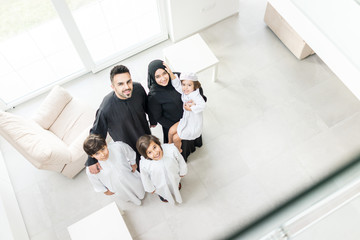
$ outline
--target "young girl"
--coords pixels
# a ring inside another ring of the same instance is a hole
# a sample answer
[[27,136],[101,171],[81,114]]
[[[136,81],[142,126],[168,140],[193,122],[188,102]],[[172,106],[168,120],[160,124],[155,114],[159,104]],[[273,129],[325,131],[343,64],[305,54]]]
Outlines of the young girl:
[[169,130],[168,138],[170,143],[174,143],[181,153],[181,140],[192,140],[197,138],[201,135],[202,131],[203,119],[202,112],[205,107],[205,101],[199,91],[201,85],[195,73],[181,73],[179,80],[178,76],[174,75],[168,66],[164,63],[166,70],[170,75],[173,87],[180,93],[182,94],[181,98],[183,102],[184,106],[184,112],[182,117],[179,122],[175,123]]
[[90,134],[84,142],[83,147],[84,151],[90,156],[98,160],[102,170],[97,174],[91,174],[87,166],[86,173],[96,192],[102,192],[107,195],[111,195],[115,194],[125,201],[130,201],[137,205],[141,205],[141,201],[144,197],[145,193],[141,180],[139,172],[136,170],[137,166],[136,161],[136,153],[130,146],[123,142],[119,141],[110,143],[107,145],[105,140],[100,135]]
[[[174,145],[175,144],[166,144],[160,145],[160,142],[158,138],[152,135],[142,135],[137,142],[137,150],[142,156],[140,162],[140,170],[141,178],[145,191],[158,194],[162,202],[170,202],[171,204],[175,204],[175,202],[182,203],[182,199],[179,191],[181,187],[180,179],[186,175],[187,171],[187,166],[182,156]],[[174,201],[173,195],[173,194],[176,200]]]

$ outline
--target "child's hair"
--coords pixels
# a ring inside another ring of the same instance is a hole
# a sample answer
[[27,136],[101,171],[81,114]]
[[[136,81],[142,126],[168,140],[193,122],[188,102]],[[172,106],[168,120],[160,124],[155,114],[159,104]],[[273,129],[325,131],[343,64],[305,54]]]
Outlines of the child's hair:
[[95,134],[90,134],[85,140],[83,144],[83,148],[86,153],[90,156],[92,156],[97,152],[103,148],[106,144],[106,142],[104,138],[99,135]]
[[148,159],[147,153],[146,153],[151,143],[152,142],[153,142],[161,147],[161,144],[158,138],[152,135],[143,135],[137,140],[136,147],[139,153],[144,157]]
[[198,81],[198,77],[197,77],[196,73],[190,72],[184,72],[182,73],[181,73],[179,78],[181,82],[184,80],[189,80],[193,81],[194,87],[194,91],[200,88],[201,87],[201,83]]
[[194,85],[194,90],[196,90],[200,88],[201,88],[201,83],[198,81],[193,81]]

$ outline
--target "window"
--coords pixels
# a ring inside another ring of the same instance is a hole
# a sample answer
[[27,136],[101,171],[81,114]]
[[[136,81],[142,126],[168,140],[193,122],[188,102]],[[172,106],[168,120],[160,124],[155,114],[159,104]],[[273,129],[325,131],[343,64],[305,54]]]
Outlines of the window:
[[130,1],[120,0],[5,0],[0,2],[0,17],[2,21],[0,28],[0,101],[3,106],[11,106],[23,101],[55,85],[75,78],[90,71],[96,72],[168,38],[167,33],[163,24],[162,17],[158,0],[134,0]]

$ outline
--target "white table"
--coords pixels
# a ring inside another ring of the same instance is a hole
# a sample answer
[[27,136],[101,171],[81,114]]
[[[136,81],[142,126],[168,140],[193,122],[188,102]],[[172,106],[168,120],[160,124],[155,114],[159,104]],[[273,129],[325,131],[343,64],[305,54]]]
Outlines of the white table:
[[123,219],[115,202],[112,203],[95,212],[79,221],[75,223],[68,227],[69,232],[72,240],[93,240],[91,239],[97,240],[101,239],[112,240],[132,240],[132,238]]
[[219,61],[213,53],[206,43],[199,34],[196,34],[164,49],[163,52],[165,60],[169,65],[173,71],[184,72],[193,72],[198,73],[209,68],[213,68],[212,80],[215,81],[217,76],[217,65]]

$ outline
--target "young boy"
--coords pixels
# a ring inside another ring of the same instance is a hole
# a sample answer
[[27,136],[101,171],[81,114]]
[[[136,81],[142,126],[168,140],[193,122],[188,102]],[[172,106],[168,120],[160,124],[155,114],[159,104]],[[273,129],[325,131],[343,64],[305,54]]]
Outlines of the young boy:
[[91,174],[87,166],[86,173],[96,192],[102,192],[107,195],[111,195],[115,194],[125,201],[130,201],[137,205],[141,205],[141,201],[144,197],[145,193],[141,180],[139,172],[136,170],[137,166],[136,161],[136,152],[129,146],[127,144],[120,141],[110,143],[107,145],[105,140],[100,135],[90,134],[84,142],[83,147],[84,150],[89,156],[98,160],[101,167],[99,174]]

